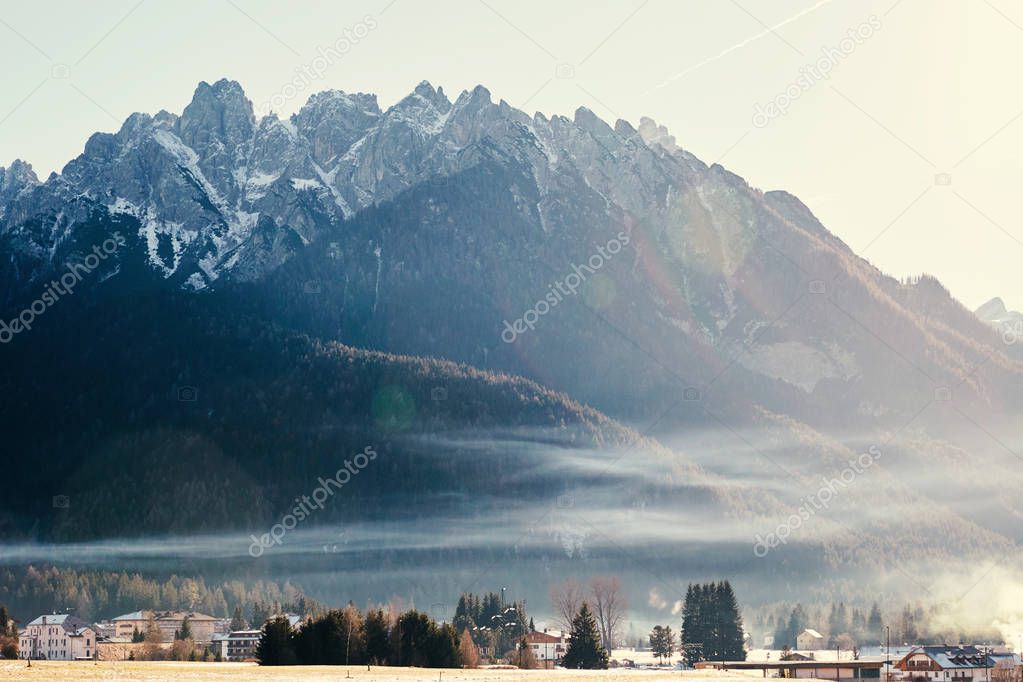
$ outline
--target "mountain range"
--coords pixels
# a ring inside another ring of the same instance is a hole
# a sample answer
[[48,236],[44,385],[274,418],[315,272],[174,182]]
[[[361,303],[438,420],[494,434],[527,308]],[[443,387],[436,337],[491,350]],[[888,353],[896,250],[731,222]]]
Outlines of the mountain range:
[[[132,114],[116,133],[96,133],[60,173],[41,181],[23,160],[0,172],[0,313],[9,324],[31,310],[31,325],[5,342],[0,414],[13,449],[16,490],[0,504],[6,537],[61,542],[258,529],[274,519],[341,455],[378,443],[388,457],[322,520],[350,524],[402,524],[432,538],[439,527],[493,532],[501,509],[517,509],[511,533],[535,538],[537,525],[519,521],[533,508],[563,520],[540,540],[539,557],[587,555],[591,571],[624,546],[632,571],[704,577],[707,553],[750,584],[790,585],[795,576],[819,578],[821,594],[850,589],[850,578],[879,570],[896,590],[912,591],[933,572],[958,570],[961,557],[1010,553],[1019,512],[1012,439],[1023,398],[1023,354],[928,275],[901,281],[881,272],[826,229],[801,200],[784,191],[762,191],[720,165],[701,162],[652,119],[610,125],[583,107],[571,118],[521,112],[479,86],[452,99],[426,81],[385,110],[373,95],[319,92],[290,118],[257,117],[238,82],[201,83],[182,113]],[[881,454],[784,545],[751,567],[754,538],[773,531],[865,451]],[[463,546],[430,546],[444,562],[479,560],[474,534]],[[72,296],[54,296],[50,285],[71,270],[82,278]],[[100,262],[88,255],[115,235],[119,239]],[[69,510],[48,508],[57,493],[73,499]]]

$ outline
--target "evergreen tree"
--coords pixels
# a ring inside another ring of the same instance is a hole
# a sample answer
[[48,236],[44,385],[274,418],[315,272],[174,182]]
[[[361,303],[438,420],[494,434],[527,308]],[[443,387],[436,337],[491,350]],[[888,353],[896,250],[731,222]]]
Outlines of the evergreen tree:
[[132,643],[141,643],[145,641],[145,635],[138,630],[137,626],[133,628]]
[[276,666],[281,665],[294,665],[297,661],[294,649],[292,632],[290,624],[287,618],[281,616],[269,621],[264,624],[260,638],[255,651],[255,656],[260,665]]
[[808,620],[804,609],[801,604],[797,604],[793,609],[785,625],[776,629],[774,644],[775,647],[787,647],[791,648],[796,646],[796,638],[802,631],[808,627]]
[[498,594],[491,592],[484,596],[479,617],[475,624],[488,627],[493,627],[493,620],[501,614],[503,610],[500,597]]
[[388,663],[391,651],[389,640],[389,630],[387,617],[381,609],[367,612],[364,624],[365,656],[367,661],[378,664]]
[[740,661],[745,659],[745,652],[742,620],[737,600],[730,584],[727,580],[718,585],[715,595],[714,613],[717,630],[718,660]]
[[187,615],[183,618],[181,628],[175,632],[175,639],[181,641],[192,639],[192,634],[189,622],[189,618]]
[[846,607],[842,601],[838,605],[832,604],[831,610],[828,620],[828,630],[832,643],[837,640],[838,636],[849,631],[849,624],[847,616]]
[[578,613],[573,620],[568,649],[561,663],[565,668],[576,669],[606,669],[608,665],[608,654],[601,644],[601,639],[595,619],[586,602],[583,602]]
[[437,626],[431,623],[432,627],[426,645],[426,652],[427,666],[435,668],[455,668],[459,666],[459,647],[457,634],[453,626],[447,623]]
[[670,627],[657,625],[649,635],[649,640],[652,652],[662,663],[665,658],[670,659],[674,651],[674,635]]
[[683,605],[683,614],[681,631],[680,635],[683,655],[689,666],[703,659],[703,650],[705,633],[704,628],[704,621],[701,611],[703,595],[702,586],[689,584]]
[[860,643],[864,641],[866,637],[866,619],[862,611],[858,608],[854,608],[852,611],[850,628],[851,626],[851,633],[856,641]]
[[687,662],[691,665],[700,660],[745,660],[742,620],[734,592],[728,580],[723,582],[692,585],[688,587],[683,607],[681,642],[682,652]]
[[918,638],[917,621],[917,615],[909,605],[906,605],[901,613],[899,631],[903,643],[908,644],[914,644]]
[[866,626],[867,634],[867,641],[874,643],[881,643],[881,632],[883,627],[882,616],[878,605],[875,601],[872,606],[868,617]]
[[250,621],[254,627],[262,628],[263,624],[269,619],[271,615],[270,610],[265,603],[261,601],[258,601],[252,604],[252,615]]
[[428,656],[429,647],[433,642],[433,631],[435,626],[426,614],[412,609],[399,616],[394,633],[397,652],[397,665],[402,666],[428,667],[430,660]]
[[457,630],[461,632],[467,629],[472,629],[475,625],[472,613],[472,594],[462,593],[459,599],[453,619],[452,623]]
[[246,629],[246,623],[242,615],[241,606],[236,604],[230,624],[230,631],[238,631]]

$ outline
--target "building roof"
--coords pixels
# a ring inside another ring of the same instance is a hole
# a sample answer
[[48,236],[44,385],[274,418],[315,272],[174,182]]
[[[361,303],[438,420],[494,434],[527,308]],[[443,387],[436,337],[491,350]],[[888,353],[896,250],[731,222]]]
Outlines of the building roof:
[[942,669],[966,669],[989,668],[994,666],[998,659],[1003,657],[983,651],[972,645],[964,646],[931,645],[918,647],[911,650],[899,663],[901,665],[911,656],[922,654],[926,655]]
[[200,613],[183,611],[162,611],[140,610],[113,618],[111,622],[122,621],[142,621],[147,620],[151,617],[158,621],[165,620],[182,620],[186,615],[191,622],[202,621],[217,621],[215,617]]
[[808,635],[814,638],[823,638],[823,635],[817,631],[813,629],[808,628],[804,629],[801,635]]
[[547,633],[534,631],[527,634],[526,638],[529,643],[563,643],[563,638]]
[[28,626],[58,625],[62,627],[67,631],[73,633],[83,628],[91,628],[90,624],[80,618],[71,614],[44,614],[29,622]]
[[132,621],[147,620],[153,612],[151,611],[144,611],[141,610],[129,613],[111,619],[112,622],[121,621]]

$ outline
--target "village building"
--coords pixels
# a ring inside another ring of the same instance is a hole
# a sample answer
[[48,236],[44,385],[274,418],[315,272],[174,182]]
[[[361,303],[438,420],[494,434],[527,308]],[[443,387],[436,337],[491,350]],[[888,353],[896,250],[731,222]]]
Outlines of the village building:
[[246,661],[255,659],[255,651],[261,635],[261,629],[236,631],[226,634],[215,634],[211,643],[211,648],[214,654],[218,654],[223,661]]
[[808,628],[799,633],[796,639],[796,650],[807,651],[814,651],[823,649],[825,646],[825,638],[821,633],[813,629]]
[[115,638],[130,640],[136,631],[143,635],[148,631],[151,621],[160,630],[162,641],[167,642],[172,641],[176,632],[181,630],[183,622],[187,617],[193,640],[198,643],[210,643],[217,627],[217,618],[196,612],[176,611],[159,611],[141,610],[116,617],[111,621],[114,626]]
[[543,663],[548,662],[559,663],[567,650],[567,639],[561,634],[556,635],[547,631],[543,632],[533,631],[526,635],[527,643],[538,662]]
[[1009,654],[998,654],[972,646],[954,646],[937,645],[915,647],[893,666],[901,672],[904,679],[917,680],[939,680],[953,682],[986,682],[991,679],[991,672],[999,662],[1009,660],[1018,663],[1018,659]]
[[19,635],[19,657],[30,659],[61,660],[86,660],[95,658],[97,635],[95,629],[89,624],[74,615],[66,614],[46,614],[38,617],[26,625]]

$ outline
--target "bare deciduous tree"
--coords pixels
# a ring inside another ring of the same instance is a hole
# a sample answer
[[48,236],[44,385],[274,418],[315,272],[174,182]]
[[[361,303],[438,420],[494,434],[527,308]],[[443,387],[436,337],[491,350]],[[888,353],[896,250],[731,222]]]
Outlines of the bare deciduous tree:
[[621,628],[625,619],[627,604],[618,578],[613,576],[606,577],[594,577],[591,581],[590,585],[595,614],[600,628],[604,647],[610,652],[614,643],[621,633]]
[[551,586],[550,591],[550,596],[555,615],[555,623],[563,632],[571,631],[572,623],[584,599],[584,588],[576,579],[569,578],[561,583]]

